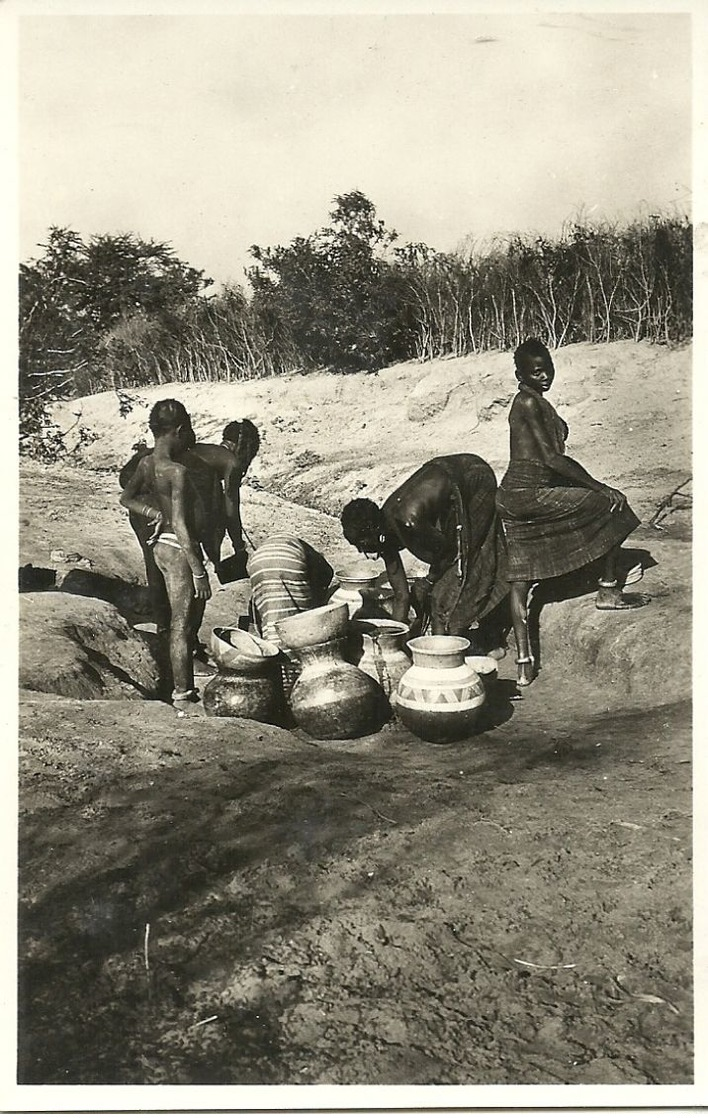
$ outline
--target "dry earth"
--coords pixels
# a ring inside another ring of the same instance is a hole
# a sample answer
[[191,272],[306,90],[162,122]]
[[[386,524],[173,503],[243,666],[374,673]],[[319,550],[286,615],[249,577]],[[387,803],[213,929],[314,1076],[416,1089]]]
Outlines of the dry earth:
[[[631,541],[649,563],[643,585],[653,602],[635,615],[599,615],[583,583],[547,588],[539,620],[544,670],[521,702],[514,699],[512,655],[502,662],[497,692],[474,739],[447,748],[424,745],[395,723],[361,741],[326,744],[275,727],[199,715],[181,720],[164,703],[141,701],[155,682],[148,645],[129,625],[147,618],[139,552],[117,500],[115,470],[144,431],[148,405],[169,394],[185,400],[201,437],[216,437],[225,420],[251,414],[263,431],[263,446],[243,495],[244,521],[255,544],[275,525],[299,532],[340,566],[352,557],[333,514],[353,494],[380,496],[429,455],[467,449],[483,454],[501,474],[507,451],[506,412],[513,386],[504,354],[400,367],[369,376],[292,378],[250,384],[169,386],[143,392],[123,419],[115,393],[60,405],[56,418],[81,441],[71,461],[47,468],[26,462],[21,471],[21,563],[48,570],[44,588],[22,595],[20,776],[20,1081],[25,1083],[228,1084],[667,1084],[692,1082],[690,610],[690,512],[675,498],[655,528],[648,523],[663,498],[690,476],[690,352],[623,344],[561,350],[554,399],[571,426],[570,451],[595,473],[623,488],[645,522]],[[215,592],[203,628],[234,621],[246,603],[244,583]]]

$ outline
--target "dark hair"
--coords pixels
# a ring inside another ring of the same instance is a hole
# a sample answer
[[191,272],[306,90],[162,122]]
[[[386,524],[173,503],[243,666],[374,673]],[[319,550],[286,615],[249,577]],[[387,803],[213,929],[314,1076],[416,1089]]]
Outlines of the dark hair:
[[257,427],[250,419],[230,421],[225,427],[222,434],[222,440],[231,442],[235,444],[235,454],[240,462],[242,473],[244,475],[260,447],[260,437]]
[[153,450],[143,443],[136,448],[134,454],[131,458],[121,469],[119,475],[119,484],[122,490],[125,488],[130,480],[136,472],[140,461],[145,457],[153,453]]
[[539,357],[546,358],[553,363],[550,352],[544,343],[539,339],[535,337],[531,337],[524,340],[516,349],[514,353],[514,361],[515,367],[518,371],[524,363],[527,358]]
[[166,399],[157,402],[153,407],[149,415],[149,427],[154,436],[166,434],[183,425],[187,425],[191,430],[191,419],[185,407],[181,402],[174,399]]
[[360,540],[362,536],[366,536],[381,531],[381,511],[378,505],[368,498],[358,498],[348,503],[343,509],[340,516],[343,532],[350,542]]

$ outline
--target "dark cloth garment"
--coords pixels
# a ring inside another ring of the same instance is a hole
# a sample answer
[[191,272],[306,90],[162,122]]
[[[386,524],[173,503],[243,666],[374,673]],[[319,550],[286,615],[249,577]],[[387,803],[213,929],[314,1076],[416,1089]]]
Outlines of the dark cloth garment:
[[622,511],[611,512],[608,498],[602,494],[573,483],[541,462],[522,460],[511,462],[497,492],[497,507],[502,520],[508,547],[508,576],[510,581],[531,581],[555,577],[580,568],[606,554],[615,545],[620,543],[641,523],[629,506]]
[[433,461],[449,478],[453,501],[441,523],[441,528],[450,544],[450,552],[456,557],[436,582],[431,595],[431,614],[440,620],[445,632],[454,635],[464,633],[470,626],[491,611],[508,593],[506,562],[506,545],[495,503],[497,484],[494,472],[482,458],[472,453],[437,457]]

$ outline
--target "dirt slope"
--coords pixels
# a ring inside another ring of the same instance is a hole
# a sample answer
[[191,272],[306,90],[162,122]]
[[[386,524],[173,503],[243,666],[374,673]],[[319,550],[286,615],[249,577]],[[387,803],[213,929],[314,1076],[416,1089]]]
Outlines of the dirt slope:
[[[90,442],[79,449],[78,460],[92,466],[115,468],[126,460],[135,441],[148,438],[147,413],[155,400],[174,395],[186,404],[200,439],[217,439],[226,421],[248,415],[260,427],[263,443],[249,475],[252,484],[338,516],[342,504],[356,495],[380,499],[421,462],[437,454],[469,451],[483,455],[501,476],[508,460],[508,406],[516,386],[509,354],[489,353],[465,358],[399,365],[373,374],[300,376],[230,384],[167,385],[136,391],[137,403],[123,418],[116,393],[106,393],[56,406],[55,417],[73,447],[82,428]],[[691,347],[673,349],[623,342],[600,346],[576,345],[563,348],[556,356],[557,377],[550,398],[570,425],[568,452],[605,480],[623,486],[641,517],[651,514],[672,480],[676,485],[691,472],[690,425]]]

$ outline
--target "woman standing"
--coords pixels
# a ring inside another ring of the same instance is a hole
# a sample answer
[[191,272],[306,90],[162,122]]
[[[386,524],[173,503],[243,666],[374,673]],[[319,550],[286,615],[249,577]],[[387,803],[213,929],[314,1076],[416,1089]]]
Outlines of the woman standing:
[[623,596],[618,584],[617,567],[620,545],[640,523],[622,492],[598,481],[564,452],[569,428],[545,397],[556,376],[549,350],[539,339],[529,338],[516,349],[514,359],[519,389],[510,409],[510,464],[497,493],[497,503],[507,540],[512,619],[517,647],[518,685],[530,685],[536,672],[528,635],[528,601],[532,583],[568,573],[604,556],[604,562],[596,599],[598,610],[625,610],[645,604],[646,598]]

